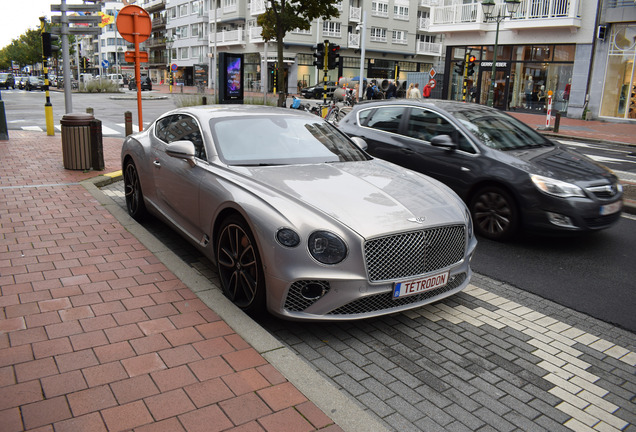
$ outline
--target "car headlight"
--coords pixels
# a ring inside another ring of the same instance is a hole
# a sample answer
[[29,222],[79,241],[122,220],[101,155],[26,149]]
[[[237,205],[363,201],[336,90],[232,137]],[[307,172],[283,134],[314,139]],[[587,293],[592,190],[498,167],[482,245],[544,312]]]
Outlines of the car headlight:
[[538,175],[531,175],[531,180],[538,189],[547,194],[563,198],[570,197],[585,197],[585,194],[579,186],[551,178]]
[[335,234],[327,231],[318,231],[311,234],[308,241],[308,247],[311,254],[316,260],[324,264],[336,264],[344,260],[347,254],[347,249],[343,240]]

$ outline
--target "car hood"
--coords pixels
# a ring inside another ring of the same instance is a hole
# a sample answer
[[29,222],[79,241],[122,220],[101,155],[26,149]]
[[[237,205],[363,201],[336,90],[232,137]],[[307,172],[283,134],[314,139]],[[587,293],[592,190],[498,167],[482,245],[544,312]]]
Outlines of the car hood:
[[379,160],[361,162],[245,168],[243,172],[267,189],[327,215],[345,225],[365,238],[387,233],[451,223],[465,223],[465,207],[457,195],[444,185],[428,177]]
[[615,181],[616,177],[605,167],[589,158],[575,151],[556,145],[557,146],[503,152],[499,152],[506,163],[510,163],[531,174],[537,174],[572,183],[582,183],[597,182],[601,179],[605,179],[609,182]]

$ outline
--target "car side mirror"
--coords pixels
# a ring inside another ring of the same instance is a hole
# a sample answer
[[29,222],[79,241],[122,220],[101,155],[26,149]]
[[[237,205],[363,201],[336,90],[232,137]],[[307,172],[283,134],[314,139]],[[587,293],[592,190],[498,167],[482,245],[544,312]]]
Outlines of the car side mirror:
[[445,148],[449,150],[456,150],[457,148],[457,144],[453,142],[452,138],[448,135],[444,134],[442,135],[438,135],[432,138],[430,142],[431,142],[431,145]]
[[359,137],[351,137],[351,139],[358,147],[364,151],[366,151],[368,147],[368,146],[367,142],[363,139]]
[[193,167],[196,165],[194,158],[195,152],[195,148],[193,143],[189,141],[185,140],[180,140],[169,143],[166,147],[166,152],[169,156],[187,161],[190,166]]

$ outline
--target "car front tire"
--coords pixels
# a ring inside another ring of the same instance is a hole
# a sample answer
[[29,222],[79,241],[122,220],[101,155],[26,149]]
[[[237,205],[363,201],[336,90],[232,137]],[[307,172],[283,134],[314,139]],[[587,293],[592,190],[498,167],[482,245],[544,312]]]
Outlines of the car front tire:
[[219,233],[216,243],[216,255],[219,278],[224,295],[245,312],[251,314],[261,314],[265,309],[265,282],[262,264],[255,240],[246,222],[236,214],[225,219],[220,226]]
[[124,169],[124,181],[126,205],[129,215],[139,222],[144,220],[147,215],[147,211],[145,204],[137,170],[134,162],[128,160]]
[[497,241],[503,241],[512,238],[517,232],[520,222],[519,212],[515,202],[511,195],[502,188],[495,186],[489,186],[479,190],[472,198],[470,204],[470,209],[476,232],[480,236]]

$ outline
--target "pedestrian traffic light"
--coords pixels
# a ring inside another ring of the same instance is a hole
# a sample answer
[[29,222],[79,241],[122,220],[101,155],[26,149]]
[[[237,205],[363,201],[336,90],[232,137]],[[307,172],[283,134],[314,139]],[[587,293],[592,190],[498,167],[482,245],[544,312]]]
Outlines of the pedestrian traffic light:
[[475,62],[476,58],[474,55],[470,55],[468,59],[467,68],[467,76],[471,76],[474,74]]
[[53,52],[59,51],[59,47],[56,43],[59,39],[59,35],[54,35],[48,32],[42,32],[41,36],[42,38],[42,48],[43,58],[47,58],[51,57]]
[[319,43],[316,47],[316,51],[313,55],[315,58],[313,64],[319,68],[317,69],[323,69],[324,67],[324,56],[325,54],[324,49],[324,45],[323,43]]
[[339,66],[340,52],[339,54],[340,47],[339,45],[333,44],[329,44],[328,61],[328,69],[335,69]]
[[458,61],[460,62],[456,62],[456,65],[454,69],[454,72],[460,75],[463,75],[464,73],[464,62],[462,61]]

